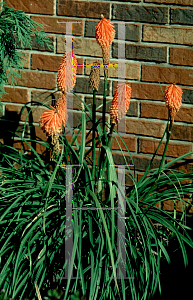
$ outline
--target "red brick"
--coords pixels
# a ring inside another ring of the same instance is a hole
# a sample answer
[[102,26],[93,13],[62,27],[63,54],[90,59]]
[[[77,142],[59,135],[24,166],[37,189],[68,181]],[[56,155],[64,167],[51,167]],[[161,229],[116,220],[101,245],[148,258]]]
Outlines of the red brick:
[[[138,173],[137,176],[137,181],[138,181],[142,178],[145,173],[146,172],[142,173]],[[147,174],[145,178],[149,177],[150,175]]]
[[[36,69],[40,70],[57,72],[60,64],[63,58],[63,56],[46,55],[40,54],[32,54],[32,69]],[[83,73],[83,66],[79,66],[78,68],[77,66],[77,73],[78,75],[82,75]],[[77,58],[77,62],[79,65],[83,65],[83,58]]]
[[[144,171],[147,169],[149,162],[150,164],[151,159],[152,158],[148,157],[137,155],[132,155],[132,158],[135,166],[135,170],[138,171]],[[120,153],[114,153],[113,151],[112,156],[113,154],[114,164],[117,165],[125,165],[125,160],[122,154]],[[151,169],[158,168],[160,164],[161,160],[162,159],[155,158],[154,159],[150,168]],[[131,165],[133,163],[129,154],[125,154],[125,156],[127,164]],[[134,170],[134,166],[130,166],[130,170]]]
[[[161,88],[159,84],[140,83],[130,82],[128,82],[131,87],[132,91],[131,94],[131,98],[142,99],[154,100],[161,101],[165,101],[164,94],[163,96],[162,91],[163,89],[163,93],[168,85],[161,85]],[[117,86],[117,81],[113,81],[113,95],[115,91],[115,90]],[[162,90],[161,89],[162,86]]]
[[[89,135],[87,130],[86,132],[86,147],[91,147],[92,145],[92,135],[93,137],[92,133],[89,133]],[[70,143],[73,141],[71,140],[75,138],[67,135],[66,138],[69,143]],[[81,136],[77,136],[77,141],[80,146],[81,143]],[[76,145],[75,140],[72,146],[75,146],[74,149],[76,149],[77,152],[77,147],[75,145]],[[96,139],[95,144],[97,140],[97,134],[95,135],[96,137]],[[85,150],[88,151],[88,149]],[[97,147],[98,149],[98,146]]]
[[14,89],[10,87],[5,87],[5,92],[9,93],[7,95],[3,95],[1,99],[2,102],[21,103],[27,103],[29,100],[29,93],[28,89],[16,88]]
[[24,54],[26,55],[23,55],[21,61],[23,64],[23,68],[28,69],[30,68],[30,53],[28,53],[21,51],[22,54]]
[[181,48],[170,47],[170,64],[178,65],[182,65],[193,66],[193,49]]
[[54,14],[54,0],[40,1],[42,0],[30,0],[32,1],[24,0],[16,0],[18,1],[12,0],[5,0],[6,6],[21,10],[27,13],[31,13],[46,14]]
[[[25,142],[22,143],[21,141],[14,141],[13,143],[13,147],[18,150],[21,151],[21,144],[23,148],[22,154],[23,153],[27,152],[26,151],[31,149],[27,143]],[[31,146],[31,142],[30,141],[26,141],[30,144]],[[30,150],[29,153],[31,152]]]
[[[136,137],[132,137],[128,136],[124,137],[124,135],[122,138],[124,141],[130,152],[131,151],[136,152],[136,139],[137,141]],[[119,136],[116,136],[116,140],[114,136],[113,138],[112,149],[115,150],[120,150],[120,148],[121,147],[121,148],[123,151],[127,151],[127,150],[124,144]],[[120,146],[119,148],[119,146],[120,144]],[[117,141],[118,139],[118,142]],[[119,142],[119,144],[118,143]]]
[[176,44],[188,45],[192,45],[193,43],[193,29],[188,27],[181,26],[177,27],[171,26],[170,27],[166,26],[147,25],[143,25],[143,42],[171,43]]
[[188,141],[192,142],[193,138],[193,127],[188,125],[176,125],[175,122],[174,122],[171,133],[170,139],[172,139],[184,141]]
[[[55,33],[59,33],[66,34],[66,24],[63,22],[75,22],[77,21],[79,23],[73,23],[72,26],[72,34],[75,35],[79,35],[77,36],[83,35],[83,20],[77,19],[73,19],[57,17],[39,16],[31,16],[31,19],[38,23],[46,25],[45,29],[44,27],[44,32]],[[63,23],[58,23],[58,22],[62,22]]]
[[[60,92],[56,92],[52,93],[48,92],[41,92],[34,90],[32,90],[32,101],[42,103],[42,105],[45,104],[55,106],[55,105],[57,101],[60,96]],[[74,95],[73,96],[73,109],[76,110],[80,110],[80,107],[82,102]],[[82,97],[84,96],[76,94],[82,99],[84,98]],[[32,105],[36,105],[36,103],[32,103]]]
[[183,68],[183,69],[178,68],[166,67],[153,66],[147,65],[142,65],[142,75],[141,79],[142,81],[163,82],[168,82],[169,84],[173,83],[187,85],[192,85],[193,83],[193,72],[191,69],[187,69]]
[[129,118],[127,118],[126,121],[126,133],[136,134],[148,136],[158,137],[162,137],[163,134],[165,129],[165,124],[161,122],[161,123],[149,121],[139,120],[141,119],[136,120]]
[[[44,73],[37,72],[33,71],[27,71],[21,70],[21,78],[17,77],[16,79],[17,83],[16,85],[21,86],[31,87],[43,89],[55,89],[56,85],[56,74]],[[11,80],[9,76],[8,80],[8,84],[11,84]]]
[[46,134],[41,128],[40,126],[34,126],[36,138],[38,138],[39,141],[41,139],[47,141],[47,137],[48,138]]
[[109,19],[110,15],[110,3],[100,2],[77,1],[65,0],[58,0],[57,11],[57,15],[61,15],[86,18],[92,18],[101,19],[101,14],[103,14],[105,18]]
[[[185,157],[185,161],[180,160],[175,163],[172,164],[168,167],[171,169],[173,169],[181,171],[183,170],[184,173],[188,173],[193,171],[193,165],[192,160],[186,160],[186,159]],[[166,164],[172,161],[174,160],[168,159],[166,159]]]
[[163,201],[163,210],[170,211],[174,211],[174,202],[171,200],[166,200],[168,201]]
[[144,2],[156,3],[160,4],[164,3],[162,4],[171,4],[182,5],[193,6],[193,0],[145,0]]
[[[192,144],[189,144],[185,145],[181,143],[175,143],[170,141],[167,149],[166,156],[177,157],[192,151]],[[159,142],[157,141],[146,139],[139,138],[139,150],[138,148],[139,153],[152,154],[154,154],[158,146],[160,141]],[[160,155],[162,156],[164,151],[166,142],[162,142],[160,146],[156,155]],[[186,158],[192,158],[192,155],[191,155]]]
[[[185,206],[186,208],[186,209],[186,213],[191,214],[193,213],[193,208],[191,204],[187,205],[187,208],[186,205],[186,202],[187,204],[189,198],[188,197],[184,197],[184,200],[182,196],[182,200],[177,199],[173,199],[175,200],[175,208],[177,212],[183,212],[185,208]],[[172,200],[166,200],[168,201],[163,201],[163,210],[170,211],[174,211],[174,201]],[[189,203],[192,203],[192,201],[191,199]]]
[[[47,136],[40,127],[41,126],[34,126],[36,139],[38,141],[40,141],[41,138],[42,140],[47,141],[48,137]],[[46,152],[47,147],[46,149],[46,147],[42,145],[37,142],[36,145],[36,149],[35,149],[37,153],[42,154],[44,154],[45,156]]]
[[[141,102],[141,117],[146,118],[152,118],[159,119],[168,120],[168,107],[167,109],[166,105],[158,104],[154,104]],[[180,122],[184,122],[191,123],[192,125],[193,108],[191,107],[182,107],[182,105],[180,109],[177,113],[174,120]]]

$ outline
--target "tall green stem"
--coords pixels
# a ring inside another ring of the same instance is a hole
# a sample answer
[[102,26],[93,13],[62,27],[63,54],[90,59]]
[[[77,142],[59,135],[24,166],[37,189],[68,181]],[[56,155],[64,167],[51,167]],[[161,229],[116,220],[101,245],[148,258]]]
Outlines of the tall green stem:
[[[107,139],[107,137],[105,125],[105,121],[106,105],[106,101],[107,85],[108,71],[105,67],[104,72],[104,89],[103,106],[103,113],[102,117],[103,123],[103,132],[102,141],[102,145],[106,145]],[[103,164],[105,153],[105,152],[104,148],[102,148],[100,156],[99,165],[99,166],[101,169]],[[99,178],[101,174],[101,172],[100,171],[99,174]]]
[[106,101],[107,87],[107,83],[108,71],[105,67],[104,72],[104,91],[103,106],[103,117],[102,115],[103,121],[103,144],[107,145],[106,144],[107,140],[107,137],[105,125],[105,121],[106,105]]
[[161,171],[162,166],[164,161],[167,150],[167,149],[169,142],[171,134],[172,127],[173,123],[170,117],[170,120],[169,131],[167,131],[167,139],[164,151],[161,162],[159,167],[157,179],[155,181],[153,185],[147,194],[143,199],[144,200],[146,199],[153,189],[157,183],[159,179]]
[[93,122],[93,132],[92,149],[92,159],[93,163],[92,170],[92,179],[96,178],[95,177],[95,143],[96,137],[95,139],[96,125],[96,91],[94,88],[93,93],[93,108],[92,112]]

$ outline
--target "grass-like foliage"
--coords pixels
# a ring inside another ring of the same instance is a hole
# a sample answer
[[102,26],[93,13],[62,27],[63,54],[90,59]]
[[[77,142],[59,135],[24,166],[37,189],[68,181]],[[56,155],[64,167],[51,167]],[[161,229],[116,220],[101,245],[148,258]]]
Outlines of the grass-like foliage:
[[[171,258],[167,250],[167,246],[172,239],[177,239],[182,252],[185,267],[188,263],[185,245],[193,246],[192,241],[187,232],[188,228],[185,224],[186,209],[178,219],[175,209],[173,215],[156,207],[155,204],[170,199],[179,199],[187,207],[191,204],[184,201],[184,196],[188,194],[191,200],[193,191],[191,183],[179,184],[187,180],[192,180],[193,172],[186,173],[172,170],[171,165],[191,154],[191,152],[176,159],[162,167],[160,176],[157,182],[158,169],[149,169],[151,161],[145,175],[137,182],[133,179],[135,187],[126,189],[126,212],[124,221],[118,214],[118,210],[77,210],[73,208],[90,207],[116,207],[118,196],[124,199],[124,192],[118,181],[116,169],[113,163],[112,150],[105,145],[108,163],[108,178],[101,181],[92,177],[92,157],[85,151],[86,129],[86,122],[91,121],[92,113],[88,105],[84,104],[80,125],[76,131],[77,135],[82,133],[79,144],[76,135],[72,137],[71,143],[67,142],[64,130],[60,137],[60,141],[63,145],[62,151],[52,163],[54,170],[50,171],[42,155],[40,155],[29,145],[33,154],[33,158],[28,154],[5,145],[0,145],[0,170],[1,174],[0,199],[0,219],[1,235],[0,242],[1,246],[0,287],[5,291],[7,296],[17,299],[36,299],[36,294],[38,289],[41,296],[46,296],[50,299],[60,298],[65,299],[115,299],[119,296],[115,282],[114,276],[117,266],[117,225],[118,219],[126,230],[125,241],[121,234],[119,239],[122,249],[119,253],[119,263],[123,259],[123,245],[126,241],[126,276],[132,279],[117,279],[121,299],[148,299],[160,285],[160,268],[162,259],[166,259],[169,263]],[[95,192],[100,185],[109,193],[104,202],[100,193]],[[72,256],[65,252],[73,235]],[[99,145],[102,138],[102,132],[99,123],[97,127]],[[72,217],[67,219],[67,211],[72,205]],[[40,141],[44,145],[49,149],[49,142]],[[119,210],[124,215],[123,207],[121,203]],[[129,170],[129,166],[125,162],[125,168]],[[68,274],[65,280],[65,272],[67,268]],[[71,279],[71,272],[76,279]],[[82,291],[79,297],[74,294],[78,295],[78,291]],[[76,165],[71,170],[70,165]],[[17,161],[17,170],[14,166]],[[28,143],[23,137],[22,141]],[[71,129],[67,122],[67,128]],[[169,187],[163,190],[165,186]]]

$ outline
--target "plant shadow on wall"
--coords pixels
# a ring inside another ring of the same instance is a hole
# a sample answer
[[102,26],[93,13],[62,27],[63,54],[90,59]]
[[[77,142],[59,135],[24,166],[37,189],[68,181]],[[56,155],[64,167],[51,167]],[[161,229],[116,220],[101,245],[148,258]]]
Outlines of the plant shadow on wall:
[[[106,99],[110,44],[114,38],[115,32],[110,21],[103,17],[96,27],[96,39],[102,48],[104,71],[104,90],[102,120],[96,120],[96,96],[100,79],[99,62],[93,64],[89,79],[90,87],[93,91],[93,102],[92,109],[73,92],[80,102],[81,116],[81,126],[72,130],[68,123],[66,99],[76,83],[77,60],[73,52],[65,53],[58,71],[57,83],[61,94],[54,108],[50,104],[41,116],[40,124],[49,137],[50,141],[36,141],[50,150],[53,170],[49,170],[50,163],[44,160],[22,135],[21,140],[27,144],[34,157],[20,151],[6,145],[0,145],[0,162],[1,192],[0,219],[1,233],[0,242],[1,246],[0,285],[4,297],[16,299],[54,299],[74,300],[131,299],[148,299],[161,289],[160,274],[164,262],[169,263],[173,258],[173,248],[180,248],[182,261],[186,267],[188,260],[186,246],[193,248],[193,241],[188,233],[191,228],[186,223],[187,210],[192,206],[192,169],[187,172],[174,171],[171,166],[193,154],[192,151],[163,165],[171,133],[175,115],[180,108],[182,99],[182,89],[175,84],[171,84],[166,88],[165,97],[169,115],[165,131],[156,151],[143,176],[137,183],[123,153],[125,167],[133,181],[133,187],[126,190],[126,197],[123,186],[124,176],[120,182],[112,154],[112,141],[115,133],[120,137],[128,152],[134,165],[130,152],[116,128],[117,123],[123,118],[129,108],[131,93],[131,87],[125,82],[117,85],[110,109],[110,124],[105,121]],[[167,141],[159,168],[152,169],[152,162],[163,140],[167,133]],[[86,123],[92,121],[92,137],[90,149],[86,150]],[[156,205],[166,200],[173,200],[174,208],[172,214]],[[176,209],[176,201],[180,202],[184,208],[182,214],[178,215]],[[71,133],[70,141],[66,134],[67,128]],[[100,154],[95,158],[97,145]],[[19,166],[17,169],[13,166],[16,161]],[[79,142],[77,135],[81,133]],[[119,272],[117,277],[117,266]],[[124,275],[130,279],[125,279]]]

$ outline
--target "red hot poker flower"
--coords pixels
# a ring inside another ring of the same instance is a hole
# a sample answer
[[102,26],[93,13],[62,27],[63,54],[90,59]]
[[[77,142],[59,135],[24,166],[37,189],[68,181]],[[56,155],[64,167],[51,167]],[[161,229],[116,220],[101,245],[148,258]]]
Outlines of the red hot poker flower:
[[[73,89],[76,82],[77,63],[77,60],[75,55],[74,53],[72,57],[72,51],[67,53],[65,53],[61,63],[58,70],[57,81],[58,87],[60,91],[65,92],[69,92]],[[72,73],[72,78],[71,76]]]
[[174,122],[174,118],[176,114],[180,108],[182,103],[182,93],[183,93],[181,88],[175,84],[170,84],[172,85],[167,86],[165,92],[165,96],[166,106],[168,107],[169,111],[172,120],[172,124]]
[[116,123],[121,121],[120,120],[124,117],[126,113],[129,108],[130,103],[131,91],[131,87],[125,82],[123,82],[118,84],[114,94],[114,97],[112,101],[110,109],[111,123],[118,124]]
[[53,109],[45,109],[45,112],[43,112],[40,118],[40,126],[42,126],[42,130],[44,130],[47,134],[48,135],[54,135],[59,134],[62,130],[62,123],[64,127],[66,122],[67,122],[68,117],[67,112],[67,107],[66,103],[65,94],[62,94],[61,98],[58,99],[58,103],[55,108],[50,105],[49,106]]

